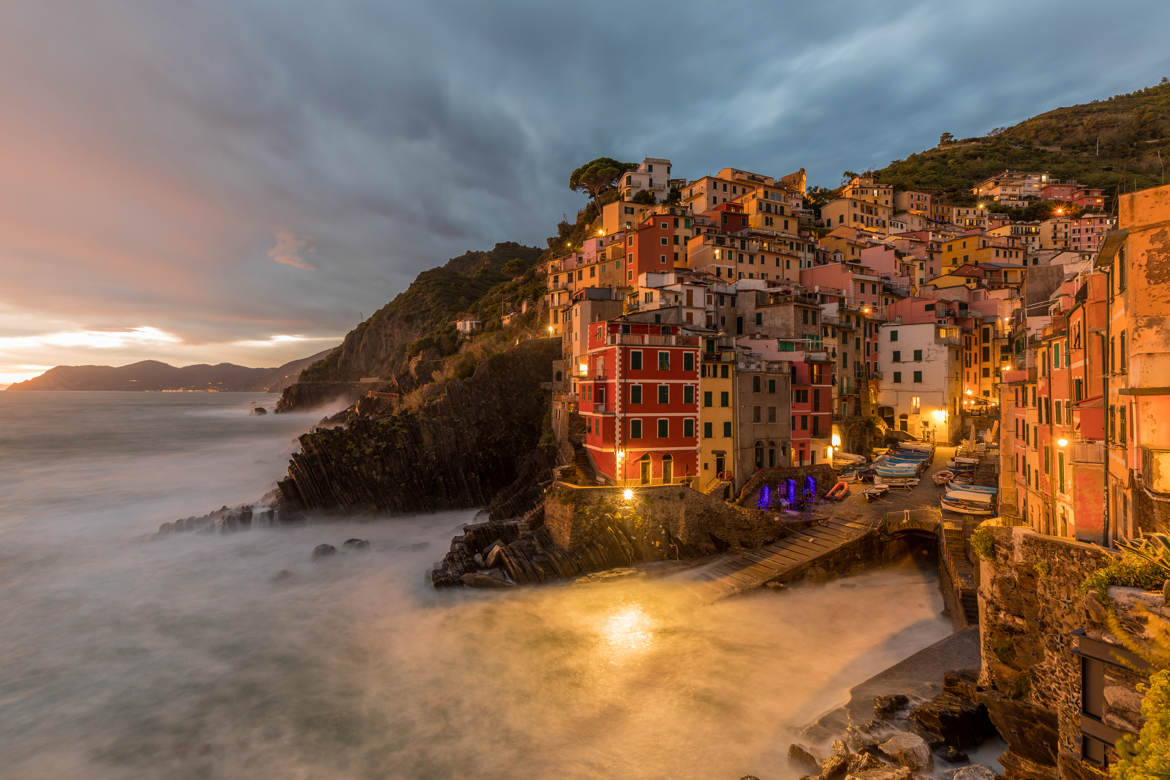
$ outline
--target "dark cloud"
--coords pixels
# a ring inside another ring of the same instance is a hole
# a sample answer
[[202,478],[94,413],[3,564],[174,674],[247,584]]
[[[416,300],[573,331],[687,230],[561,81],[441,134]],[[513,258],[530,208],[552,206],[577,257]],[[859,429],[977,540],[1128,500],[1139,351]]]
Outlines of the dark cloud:
[[1170,13],[1157,4],[1041,2],[887,3],[424,3],[268,1],[79,4],[56,0],[6,3],[0,20],[0,167],[11,178],[0,192],[0,305],[91,327],[157,327],[191,342],[262,340],[278,333],[340,334],[404,287],[417,272],[465,250],[508,239],[540,244],[563,214],[572,215],[583,201],[565,186],[571,168],[594,156],[671,156],[678,174],[693,178],[729,165],[780,174],[805,166],[813,183],[833,184],[844,170],[877,166],[934,144],[943,130],[970,136],[1051,108],[1146,86],[1170,71],[1163,35]]

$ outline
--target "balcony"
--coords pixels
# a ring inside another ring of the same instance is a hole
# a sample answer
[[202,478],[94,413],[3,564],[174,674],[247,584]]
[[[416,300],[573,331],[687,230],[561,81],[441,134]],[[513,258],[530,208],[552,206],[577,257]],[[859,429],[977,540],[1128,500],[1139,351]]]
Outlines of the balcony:
[[1103,465],[1105,462],[1105,446],[1103,442],[1076,442],[1071,445],[1071,460],[1074,463],[1093,464]]
[[630,333],[606,333],[606,345],[635,346],[698,346],[698,339],[692,336]]
[[605,403],[593,403],[591,410],[585,410],[585,413],[589,413],[603,415],[611,415],[615,413],[613,407]]

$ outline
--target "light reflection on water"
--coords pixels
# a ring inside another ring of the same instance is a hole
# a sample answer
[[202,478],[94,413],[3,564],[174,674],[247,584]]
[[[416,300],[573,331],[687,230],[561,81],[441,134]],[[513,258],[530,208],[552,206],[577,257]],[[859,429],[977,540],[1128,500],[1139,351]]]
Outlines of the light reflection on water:
[[[213,536],[184,535],[151,542],[142,536],[160,522],[254,494],[280,474],[296,420],[230,416],[232,398],[182,399],[212,407],[158,407],[176,400],[154,397],[123,404],[61,403],[38,424],[68,428],[76,414],[108,449],[91,458],[82,440],[53,451],[33,442],[18,443],[24,457],[5,461],[11,521],[0,537],[0,777],[304,777],[308,778],[443,777],[789,777],[784,757],[791,731],[841,701],[850,686],[948,633],[933,576],[909,563],[826,584],[765,592],[699,608],[667,582],[641,579],[484,592],[432,590],[424,575],[470,512]],[[312,564],[308,553],[321,541],[338,545],[351,535],[371,539],[373,549]],[[0,429],[16,402],[0,397]],[[69,443],[64,429],[49,436]]]

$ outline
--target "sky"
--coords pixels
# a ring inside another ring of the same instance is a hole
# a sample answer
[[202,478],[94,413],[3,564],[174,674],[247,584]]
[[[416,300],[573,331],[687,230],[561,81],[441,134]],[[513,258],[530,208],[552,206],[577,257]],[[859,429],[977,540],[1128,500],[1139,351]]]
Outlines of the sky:
[[227,0],[77,3],[70,0],[6,0],[0,12],[0,387],[60,364],[122,364],[149,358],[180,364],[226,361],[255,366],[273,366],[325,349],[408,285],[417,273],[463,252],[510,240],[539,245],[586,202],[566,186],[572,168],[597,156],[671,158],[675,175],[694,179],[730,166],[778,176],[804,166],[812,184],[837,185],[842,171],[878,167],[934,145],[942,131],[974,136],[1050,109],[1149,86],[1170,73],[1170,5],[1156,2],[855,2],[527,2]]

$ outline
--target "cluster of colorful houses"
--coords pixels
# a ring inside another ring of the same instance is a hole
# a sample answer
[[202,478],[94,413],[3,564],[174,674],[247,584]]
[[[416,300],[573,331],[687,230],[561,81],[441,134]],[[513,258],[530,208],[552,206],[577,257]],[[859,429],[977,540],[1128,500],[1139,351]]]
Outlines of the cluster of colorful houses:
[[[1080,430],[1080,416],[1100,394],[1100,379],[1084,378],[1082,394],[1059,396],[1078,406],[1038,420],[1035,403],[1068,373],[1035,375],[1068,317],[1080,317],[1085,334],[1103,332],[1092,290],[1104,295],[1102,259],[1115,252],[1114,218],[1094,210],[1104,207],[1103,192],[1036,173],[1010,171],[974,186],[975,205],[955,206],[929,192],[897,191],[867,175],[853,178],[830,201],[812,204],[803,170],[779,178],[731,168],[691,181],[673,177],[670,159],[649,158],[623,176],[583,242],[567,245],[548,264],[547,331],[563,339],[554,414],[581,416],[585,448],[601,479],[614,483],[686,482],[705,492],[722,483],[737,491],[759,469],[829,463],[842,450],[860,449],[877,426],[938,443],[962,437],[968,415],[993,415],[1005,404],[1004,434],[1021,432],[1011,471],[1021,482],[1011,498],[1042,527],[1097,534],[1105,521],[1078,517],[1056,497],[1074,500],[1072,473],[1063,482],[1055,476],[1059,460],[1071,469],[1072,454],[1048,451],[1065,439],[1079,454],[1093,430]],[[1052,214],[1041,222],[1014,220],[1011,207],[1052,199]],[[1121,332],[1117,355],[1139,343],[1119,318],[1133,317],[1133,309],[1112,305],[1110,316]],[[1091,353],[1093,335],[1060,353],[1062,362]],[[1014,392],[1026,390],[1031,406],[1016,403]]]

